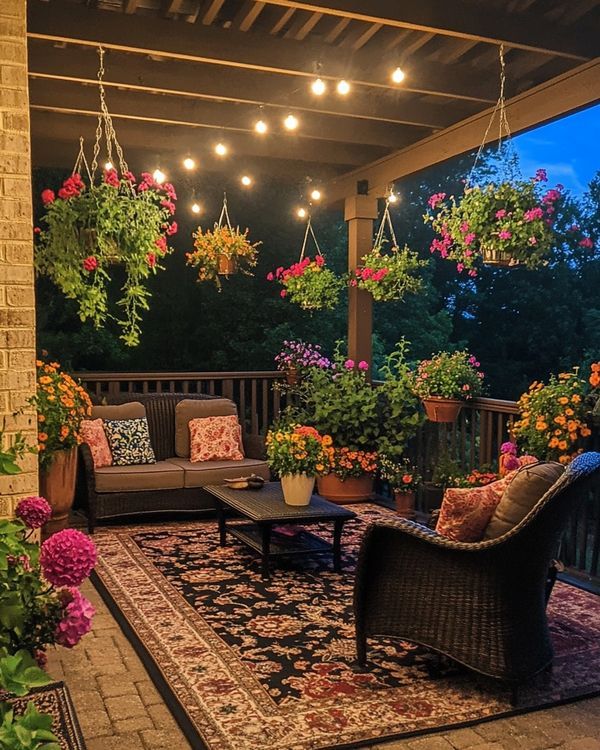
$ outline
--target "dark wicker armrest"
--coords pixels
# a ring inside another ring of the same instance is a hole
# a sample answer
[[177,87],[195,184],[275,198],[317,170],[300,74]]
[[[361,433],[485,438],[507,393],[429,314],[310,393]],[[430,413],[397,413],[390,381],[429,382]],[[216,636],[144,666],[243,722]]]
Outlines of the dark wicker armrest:
[[513,535],[509,534],[497,538],[478,542],[457,542],[439,534],[431,528],[407,519],[392,519],[388,520],[380,520],[373,523],[368,532],[376,532],[377,529],[383,529],[388,528],[398,532],[399,542],[402,535],[406,535],[412,538],[450,550],[471,551],[479,551],[503,544],[508,537]]
[[247,458],[259,460],[266,460],[266,450],[264,438],[259,435],[255,435],[244,433],[243,438],[244,451]]
[[89,446],[85,443],[81,443],[79,446],[79,454],[82,461],[85,477],[86,487],[89,493],[95,492],[95,475],[93,459]]

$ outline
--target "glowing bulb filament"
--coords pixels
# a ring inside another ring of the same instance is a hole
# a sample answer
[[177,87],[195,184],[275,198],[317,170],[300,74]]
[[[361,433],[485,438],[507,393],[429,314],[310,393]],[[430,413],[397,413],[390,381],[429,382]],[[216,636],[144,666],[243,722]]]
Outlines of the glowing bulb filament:
[[391,78],[392,76],[392,81],[397,84],[402,83],[405,78],[405,74],[403,70],[399,67],[397,67],[393,72]]
[[285,128],[291,131],[297,129],[298,125],[298,119],[294,115],[290,114],[285,118],[284,123]]
[[154,179],[156,183],[161,184],[166,180],[166,176],[165,173],[160,169],[158,168],[154,170],[153,175],[153,179]]
[[268,131],[268,127],[267,123],[263,120],[258,120],[255,124],[255,131],[260,134],[264,134]]
[[224,156],[226,155],[228,150],[226,146],[222,143],[220,142],[216,144],[215,149],[215,153],[220,156]]
[[337,85],[337,91],[340,95],[344,96],[348,94],[349,93],[351,88],[349,83],[345,80],[340,80]]
[[318,78],[311,84],[312,91],[315,95],[320,96],[324,94],[326,90],[326,84],[322,79]]

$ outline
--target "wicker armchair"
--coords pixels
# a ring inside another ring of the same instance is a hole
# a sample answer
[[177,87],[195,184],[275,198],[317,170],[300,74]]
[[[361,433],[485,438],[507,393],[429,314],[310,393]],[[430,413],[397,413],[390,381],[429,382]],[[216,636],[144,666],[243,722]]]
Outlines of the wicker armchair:
[[516,684],[527,680],[550,665],[553,657],[545,609],[545,591],[549,565],[556,552],[568,518],[600,477],[600,453],[586,453],[575,459],[562,476],[519,524],[501,538],[475,543],[454,542],[421,525],[405,520],[373,523],[364,537],[359,556],[354,593],[358,665],[367,666],[367,638],[375,636],[396,637],[424,645],[478,672]]

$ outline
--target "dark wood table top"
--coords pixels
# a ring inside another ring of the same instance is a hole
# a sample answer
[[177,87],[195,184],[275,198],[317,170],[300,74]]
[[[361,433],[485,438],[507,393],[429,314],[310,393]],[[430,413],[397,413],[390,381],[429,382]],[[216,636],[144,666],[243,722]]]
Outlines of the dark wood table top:
[[356,517],[355,513],[342,506],[332,503],[317,495],[313,495],[309,505],[303,506],[288,505],[284,501],[280,482],[265,483],[261,490],[235,490],[225,486],[209,485],[202,488],[222,502],[255,522],[275,522],[284,523],[335,520],[349,520]]

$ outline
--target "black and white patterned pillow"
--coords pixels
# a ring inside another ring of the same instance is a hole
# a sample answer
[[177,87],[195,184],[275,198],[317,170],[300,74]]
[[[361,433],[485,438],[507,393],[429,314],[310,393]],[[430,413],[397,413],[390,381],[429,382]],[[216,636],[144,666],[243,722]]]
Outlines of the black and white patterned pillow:
[[157,463],[150,440],[147,417],[133,419],[121,420],[104,419],[103,424],[113,458],[113,465],[121,465],[148,464]]

